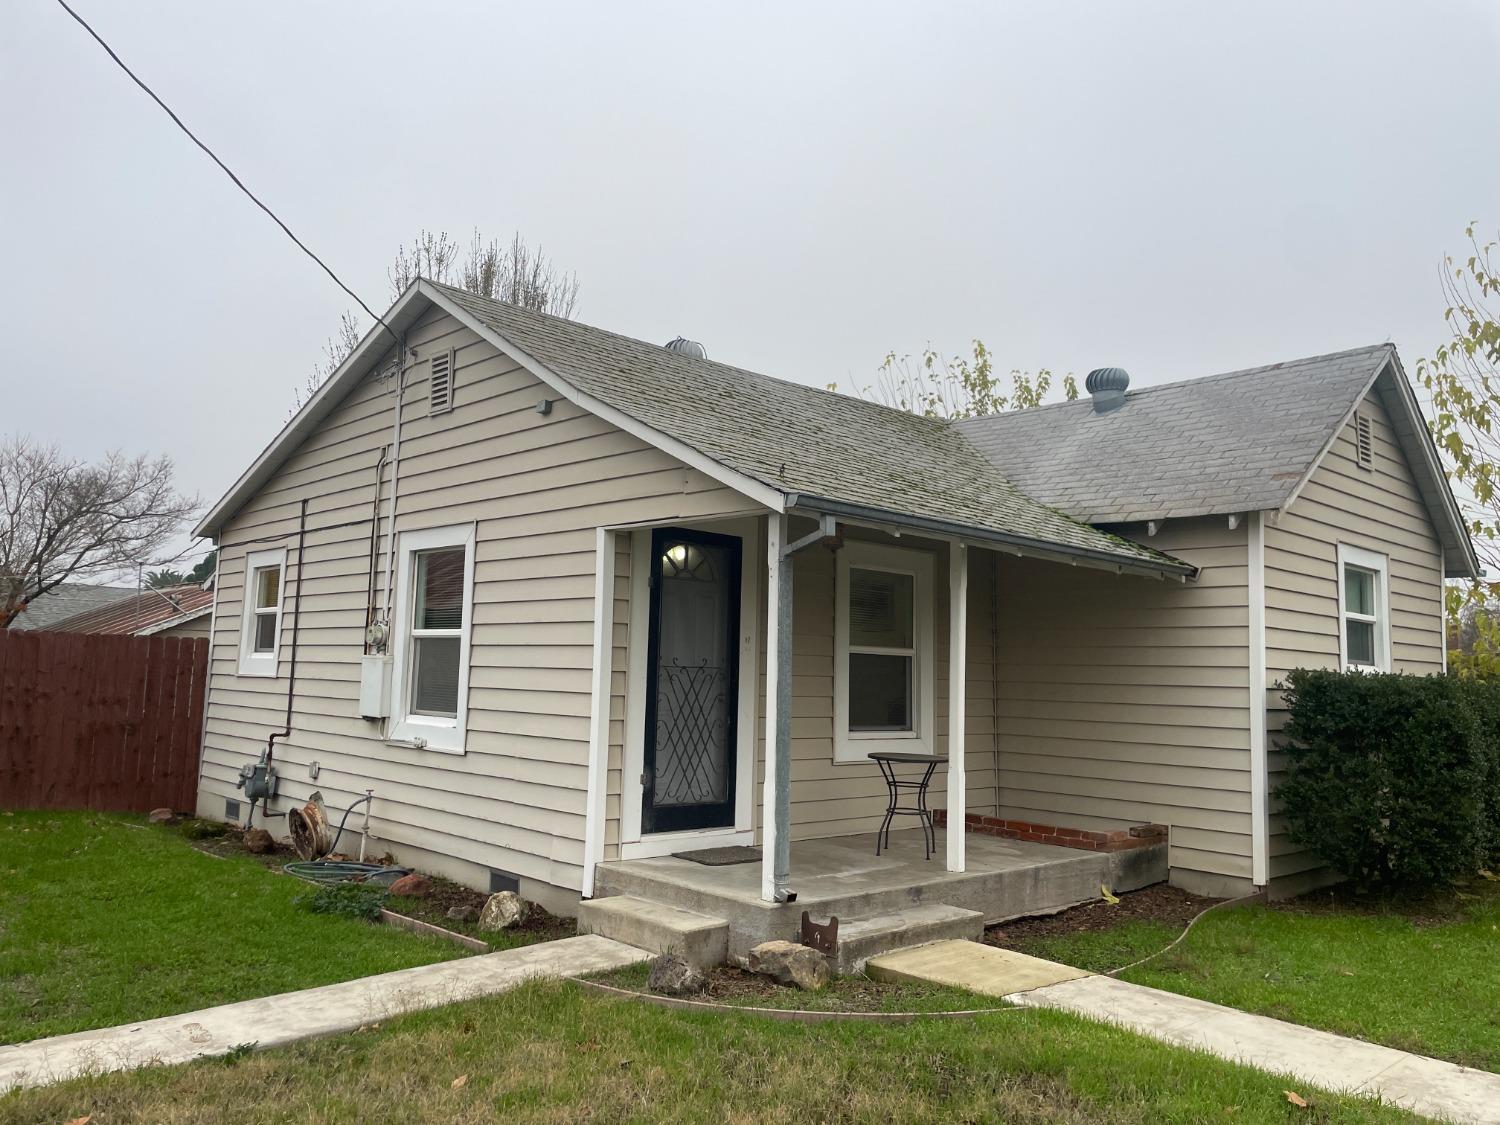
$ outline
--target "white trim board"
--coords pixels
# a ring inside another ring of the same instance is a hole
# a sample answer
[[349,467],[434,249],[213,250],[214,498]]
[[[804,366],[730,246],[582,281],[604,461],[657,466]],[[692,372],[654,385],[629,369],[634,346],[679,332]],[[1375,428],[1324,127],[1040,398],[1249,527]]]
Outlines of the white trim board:
[[601,526],[596,532],[593,636],[586,816],[581,894],[585,899],[593,895],[596,867],[604,858],[607,823],[607,794],[613,641],[616,534]]
[[1248,574],[1248,626],[1247,635],[1251,821],[1252,827],[1252,882],[1259,887],[1267,886],[1269,878],[1269,787],[1267,741],[1267,664],[1264,512],[1250,512],[1247,534]]

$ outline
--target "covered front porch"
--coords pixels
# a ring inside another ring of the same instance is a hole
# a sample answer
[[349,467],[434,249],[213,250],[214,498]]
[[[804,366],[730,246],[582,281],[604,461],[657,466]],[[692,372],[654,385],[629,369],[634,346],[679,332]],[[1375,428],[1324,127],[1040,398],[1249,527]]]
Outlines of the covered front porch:
[[[1121,577],[1121,567],[1046,551],[891,527],[824,513],[728,515],[680,524],[599,530],[597,597],[612,610],[597,621],[585,899],[631,896],[729,921],[733,948],[757,935],[796,936],[804,909],[817,921],[867,919],[933,906],[963,912],[962,930],[1018,915],[1056,910],[1098,896],[1101,884],[1120,889],[1161,881],[1169,874],[1165,831],[1129,836],[1148,816],[1039,816],[1020,822],[1001,796],[1001,664],[1024,665],[1026,658],[1001,652],[1002,559],[1030,563],[1066,583],[1080,576],[1159,589],[1181,584]],[[869,751],[915,754],[917,762],[895,768],[904,777],[921,776],[923,759],[936,765],[928,799],[937,814],[935,852],[928,857],[911,819],[897,820],[889,849],[877,857],[875,833],[887,810],[888,791]],[[726,846],[758,850],[750,860],[709,867],[681,856]],[[954,917],[928,911],[929,923]]]

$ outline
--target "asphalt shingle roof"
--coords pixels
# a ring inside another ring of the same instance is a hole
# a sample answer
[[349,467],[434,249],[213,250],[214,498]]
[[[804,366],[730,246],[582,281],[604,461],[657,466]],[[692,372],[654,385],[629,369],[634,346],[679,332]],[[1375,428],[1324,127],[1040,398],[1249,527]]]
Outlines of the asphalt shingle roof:
[[1087,526],[1026,495],[954,426],[840,394],[669,351],[666,347],[479,297],[451,287],[437,286],[445,297],[551,371],[588,394],[723,465],[783,493],[838,502],[980,530],[1153,567],[1192,570],[1169,556]]
[[1090,399],[962,421],[958,427],[1020,490],[1085,522],[1107,524],[1280,508],[1394,350],[1383,344],[1129,391],[1124,406],[1106,414],[1095,413]]
[[134,587],[117,587],[99,586],[82,583],[63,583],[31,602],[10,627],[19,630],[41,631],[52,628],[54,624],[68,617],[105,606],[136,593]]

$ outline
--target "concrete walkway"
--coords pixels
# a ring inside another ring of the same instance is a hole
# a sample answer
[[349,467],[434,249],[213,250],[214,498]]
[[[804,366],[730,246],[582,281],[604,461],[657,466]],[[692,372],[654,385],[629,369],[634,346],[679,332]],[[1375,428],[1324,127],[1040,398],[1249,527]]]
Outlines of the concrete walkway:
[[896,979],[921,979],[970,989],[1026,1007],[1052,1008],[1111,1023],[1174,1045],[1195,1049],[1330,1090],[1377,1097],[1431,1117],[1466,1123],[1500,1123],[1500,1076],[1159,990],[1093,974],[973,942],[956,941],[899,951],[871,960],[870,975]]
[[649,960],[651,954],[592,934],[424,966],[137,1023],[0,1047],[0,1095],[13,1088],[43,1085],[70,1077],[190,1061],[199,1057],[221,1055],[244,1043],[267,1049],[314,1037],[350,1031],[390,1017],[507,991],[532,978],[579,976]]

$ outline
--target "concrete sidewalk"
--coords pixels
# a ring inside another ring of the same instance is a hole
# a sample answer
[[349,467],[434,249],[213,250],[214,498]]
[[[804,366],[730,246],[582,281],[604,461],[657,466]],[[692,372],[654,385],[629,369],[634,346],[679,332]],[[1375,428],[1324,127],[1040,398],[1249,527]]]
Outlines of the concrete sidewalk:
[[1500,1125],[1500,1076],[1135,984],[973,942],[955,941],[898,951],[870,960],[870,975],[890,979],[927,980],[999,997],[1021,1006],[1062,1010],[1113,1024],[1174,1045],[1195,1049],[1328,1090],[1374,1096],[1424,1115],[1456,1122]]
[[80,1075],[133,1069],[149,1065],[174,1064],[227,1053],[239,1045],[252,1044],[262,1049],[323,1035],[346,1032],[389,1017],[507,991],[532,978],[579,976],[649,960],[651,954],[592,934],[434,964],[131,1024],[0,1047],[0,1095],[13,1088],[38,1086]]

